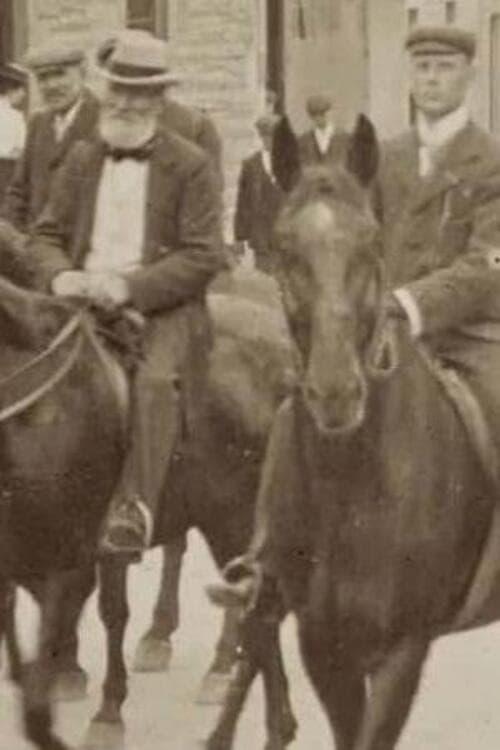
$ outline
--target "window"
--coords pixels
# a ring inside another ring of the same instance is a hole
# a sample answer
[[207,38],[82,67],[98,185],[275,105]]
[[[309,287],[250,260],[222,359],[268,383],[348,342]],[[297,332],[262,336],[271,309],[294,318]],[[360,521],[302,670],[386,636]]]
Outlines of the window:
[[448,0],[445,5],[445,19],[447,24],[451,24],[455,23],[456,19],[456,2],[453,0]]
[[294,0],[293,9],[293,37],[299,39],[312,39],[332,34],[340,25],[340,9],[341,0]]
[[412,28],[417,25],[419,18],[419,12],[418,8],[412,8],[408,9],[408,28]]
[[489,73],[490,103],[490,127],[493,132],[500,133],[500,29],[500,14],[496,13],[491,16],[490,25],[490,50]]
[[164,37],[167,37],[167,22],[168,0],[127,0],[127,26],[130,28],[146,30]]

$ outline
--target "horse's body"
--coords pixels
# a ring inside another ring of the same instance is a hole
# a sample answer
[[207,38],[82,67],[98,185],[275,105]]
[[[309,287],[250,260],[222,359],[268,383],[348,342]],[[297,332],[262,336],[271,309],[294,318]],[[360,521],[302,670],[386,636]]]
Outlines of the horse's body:
[[381,262],[377,249],[377,230],[365,195],[350,175],[341,170],[307,175],[287,203],[278,225],[281,284],[288,320],[303,361],[299,390],[280,409],[273,429],[260,490],[268,510],[267,533],[259,553],[264,565],[277,579],[286,604],[298,617],[301,649],[309,675],[331,723],[336,750],[393,750],[406,721],[432,639],[455,629],[456,617],[468,594],[490,526],[497,493],[472,447],[457,412],[403,323],[388,320],[384,311]]
[[[48,707],[49,683],[59,666],[58,651],[76,629],[79,612],[94,583],[96,538],[119,472],[123,437],[122,418],[114,390],[110,388],[106,372],[84,349],[70,374],[34,406],[1,426],[4,452],[14,467],[13,495],[9,494],[0,533],[9,535],[9,558],[0,558],[0,574],[26,586],[36,595],[44,611],[47,579],[40,573],[63,569],[65,586],[49,586],[51,638],[44,646],[36,684],[36,696],[44,689],[44,736],[30,724],[29,735],[45,750],[61,748],[51,733]],[[268,305],[242,298],[233,293],[212,294],[210,304],[215,326],[215,343],[210,362],[206,408],[178,448],[169,479],[155,542],[163,544],[176,539],[193,526],[203,533],[219,566],[244,549],[251,535],[256,487],[268,428],[277,404],[289,386],[293,370],[290,344],[282,312],[275,300]],[[106,557],[101,563],[100,610],[107,631],[108,661],[102,704],[88,738],[87,748],[115,743],[122,731],[121,706],[126,696],[126,674],[122,648],[128,613],[126,593],[126,563]],[[26,326],[30,341],[39,341],[40,333],[32,321]],[[78,667],[67,663],[67,648],[63,648],[63,668]],[[261,292],[269,289],[267,281],[256,279]],[[15,291],[28,303],[32,293]],[[35,689],[30,687],[28,701],[36,702]],[[4,610],[7,619],[8,600],[6,596]]]
[[[41,621],[38,658],[26,671],[23,682],[24,712],[27,736],[42,750],[57,750],[64,747],[52,733],[49,698],[54,672],[57,668],[60,637],[75,596],[76,585],[84,572],[93,570],[99,530],[118,476],[123,448],[123,417],[110,380],[106,375],[95,349],[91,323],[84,313],[70,310],[47,297],[20,290],[7,282],[0,281],[0,337],[2,344],[0,391],[0,459],[1,463],[0,548],[0,636],[8,634],[12,583],[22,585],[34,595],[40,605]],[[50,344],[61,328],[69,333],[52,350]],[[15,677],[20,680],[19,664],[15,664]]]

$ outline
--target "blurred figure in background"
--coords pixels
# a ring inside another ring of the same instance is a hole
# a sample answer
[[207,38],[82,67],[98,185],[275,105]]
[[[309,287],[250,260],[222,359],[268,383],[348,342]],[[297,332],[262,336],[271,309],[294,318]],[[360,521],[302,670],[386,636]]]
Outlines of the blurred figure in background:
[[44,109],[29,118],[25,148],[16,165],[13,179],[7,191],[1,214],[9,222],[22,234],[30,233],[47,200],[54,175],[64,159],[71,145],[79,140],[85,140],[94,136],[99,108],[97,99],[85,86],[86,69],[84,51],[71,47],[60,47],[53,45],[49,47],[31,49],[27,54],[26,63],[34,76]]
[[271,239],[272,231],[277,214],[282,204],[284,193],[273,171],[272,156],[273,136],[280,119],[279,115],[268,113],[258,118],[255,125],[260,141],[260,148],[242,162],[238,185],[236,207],[234,222],[234,237],[240,254],[244,255],[248,248],[253,252],[255,267],[267,273],[272,273],[274,266],[271,247]]
[[312,128],[304,133],[299,138],[299,145],[300,159],[302,167],[344,163],[349,145],[349,135],[343,131],[338,130],[334,122],[332,112],[332,102],[330,98],[322,94],[316,94],[309,97],[306,104],[307,112],[312,124]]
[[1,202],[12,177],[16,160],[21,154],[24,147],[26,135],[26,125],[23,110],[27,96],[27,72],[15,64],[7,64],[0,67],[0,202]]
[[0,67],[0,159],[14,159],[20,156],[24,147],[26,132],[26,127],[23,110],[27,94],[27,71],[14,64],[7,64]]

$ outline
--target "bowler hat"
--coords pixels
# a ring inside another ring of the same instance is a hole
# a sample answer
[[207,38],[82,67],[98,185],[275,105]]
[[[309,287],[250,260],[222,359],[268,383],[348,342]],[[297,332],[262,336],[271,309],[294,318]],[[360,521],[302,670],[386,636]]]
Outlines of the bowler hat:
[[307,111],[311,116],[323,114],[324,113],[331,109],[332,103],[330,98],[322,94],[315,94],[308,97],[306,104]]
[[83,49],[71,46],[45,45],[30,48],[27,53],[25,59],[25,63],[28,68],[36,72],[49,68],[55,68],[79,64],[85,59],[85,53]]
[[476,46],[476,37],[472,32],[455,27],[449,26],[436,27],[434,26],[423,26],[414,28],[409,34],[406,41],[406,47],[412,56],[416,56],[428,54],[456,54],[461,53],[466,55],[470,60],[475,56]]
[[25,86],[27,83],[28,75],[26,70],[17,64],[11,63],[7,63],[7,64],[0,66],[0,84],[4,84],[4,87],[9,86],[13,88]]
[[179,78],[170,71],[167,64],[167,56],[168,48],[165,42],[142,30],[126,30],[103,42],[97,51],[97,61],[98,69],[102,76],[112,82],[130,86],[163,86],[179,82]]

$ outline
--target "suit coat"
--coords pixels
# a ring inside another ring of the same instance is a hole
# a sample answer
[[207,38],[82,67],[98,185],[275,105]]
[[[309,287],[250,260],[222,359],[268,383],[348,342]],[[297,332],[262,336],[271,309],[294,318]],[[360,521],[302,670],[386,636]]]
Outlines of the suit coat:
[[387,144],[384,150],[379,182],[383,220],[384,251],[389,283],[394,287],[405,286],[414,297],[422,317],[424,335],[432,350],[462,371],[480,395],[500,451],[500,390],[498,376],[500,369],[500,143],[473,123],[469,123],[448,145],[431,175],[421,179],[418,174],[418,142],[416,133],[412,131]]
[[62,163],[72,145],[77,141],[94,137],[99,108],[98,99],[89,91],[85,89],[82,102],[73,121],[68,127],[60,141],[56,140],[54,125],[55,114],[50,111],[37,112],[29,121],[24,152],[17,161],[12,180],[9,186],[0,212],[2,217],[10,221],[20,232],[29,233],[40,214],[48,198],[51,184],[55,173]]
[[[212,277],[222,267],[223,257],[220,242],[220,196],[210,158],[199,149],[174,133],[159,128],[150,159],[146,197],[145,230],[142,267],[127,275],[132,305],[144,314],[148,322],[145,333],[145,363],[140,367],[155,379],[167,379],[174,373],[183,373],[189,404],[195,404],[197,384],[207,368],[200,365],[210,345],[210,325],[205,303],[205,290]],[[84,268],[86,256],[90,253],[97,195],[106,155],[105,144],[96,141],[76,143],[56,176],[49,201],[36,225],[30,248],[37,263],[37,287],[48,292],[54,277],[63,270]]]
[[349,135],[343,131],[335,132],[330,140],[328,150],[323,154],[320,150],[313,130],[309,130],[301,135],[298,139],[299,153],[300,162],[302,167],[313,166],[322,166],[344,164],[345,162],[350,141]]
[[210,117],[196,108],[187,106],[167,97],[160,118],[161,125],[173,131],[189,141],[194,143],[211,156],[222,190],[223,184],[222,153],[222,142],[215,126]]
[[274,267],[271,244],[272,230],[283,201],[284,193],[277,183],[273,181],[264,168],[260,150],[242,162],[238,184],[236,207],[234,222],[234,234],[236,241],[247,241],[255,254],[256,266],[266,272],[271,272]]

